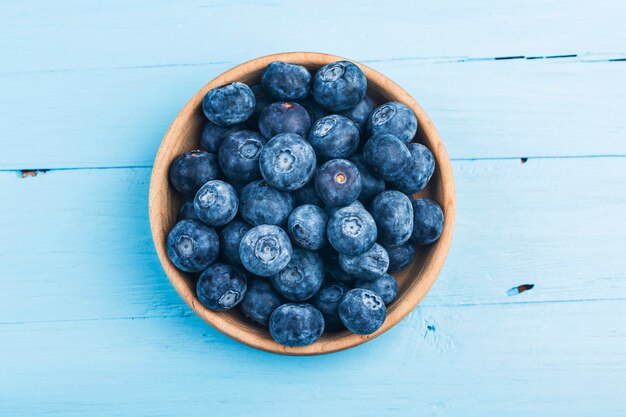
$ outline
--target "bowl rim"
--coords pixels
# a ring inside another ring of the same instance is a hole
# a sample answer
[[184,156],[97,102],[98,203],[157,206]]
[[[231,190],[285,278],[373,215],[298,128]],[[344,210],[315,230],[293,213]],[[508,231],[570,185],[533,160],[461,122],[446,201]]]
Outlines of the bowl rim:
[[[417,102],[401,87],[381,73],[356,61],[329,54],[313,52],[289,52],[267,55],[244,62],[222,73],[203,86],[185,105],[173,121],[162,140],[155,158],[151,176],[149,194],[149,217],[152,236],[156,251],[165,273],[177,292],[199,317],[218,331],[245,345],[265,351],[285,355],[316,355],[336,352],[360,345],[379,336],[397,324],[417,306],[432,286],[442,269],[451,245],[456,214],[455,189],[451,163],[442,140],[429,117]],[[211,311],[199,303],[191,286],[185,281],[184,274],[173,266],[166,253],[165,239],[159,226],[163,221],[162,205],[169,183],[167,179],[168,164],[164,161],[170,142],[176,137],[178,129],[183,128],[183,120],[196,110],[209,89],[237,80],[254,71],[260,71],[272,61],[282,61],[316,67],[340,60],[353,62],[361,68],[365,74],[369,84],[375,81],[385,92],[393,91],[396,100],[408,105],[415,113],[424,134],[430,142],[429,147],[435,158],[441,182],[439,203],[444,213],[444,227],[439,240],[433,244],[433,250],[420,271],[421,278],[410,283],[402,298],[395,301],[382,326],[375,332],[369,335],[359,335],[344,331],[341,337],[323,338],[308,346],[292,347],[280,345],[269,337],[262,337],[256,332],[242,329],[240,323],[223,313]]]

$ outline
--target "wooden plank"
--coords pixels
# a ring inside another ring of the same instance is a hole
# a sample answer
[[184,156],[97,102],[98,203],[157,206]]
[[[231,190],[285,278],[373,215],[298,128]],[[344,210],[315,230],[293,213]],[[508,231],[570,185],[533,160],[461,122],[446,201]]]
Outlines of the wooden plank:
[[596,415],[621,416],[626,405],[622,390],[626,383],[625,324],[626,301],[615,301],[500,305],[464,307],[419,307],[407,319],[378,339],[354,349],[320,357],[284,357],[253,350],[228,339],[209,328],[196,317],[159,318],[144,320],[118,320],[0,325],[0,401],[3,415],[97,416],[251,415],[260,416],[294,415],[425,416],[499,416],[566,415],[574,417]]
[[621,0],[601,0],[593,3],[570,0],[551,2],[532,0],[521,3],[486,0],[435,2],[412,2],[393,0],[383,6],[377,2],[319,0],[313,7],[308,2],[279,0],[259,2],[220,0],[214,1],[198,0],[157,3],[147,0],[129,2],[121,0],[87,3],[76,0],[64,0],[47,4],[34,0],[18,1],[5,1],[0,4],[0,49],[5,53],[1,73],[12,73],[72,69],[126,67],[224,62],[238,62],[271,52],[302,51],[317,51],[343,55],[359,60],[437,57],[502,57],[522,55],[556,55],[591,52],[624,53],[624,24],[626,13]]
[[[440,131],[451,157],[456,159],[580,155],[626,155],[626,144],[622,134],[626,129],[626,90],[614,87],[626,84],[626,73],[623,62],[571,62],[563,60],[485,61],[427,64],[413,61],[371,62],[372,66],[405,87],[427,111]],[[0,135],[1,169],[132,166],[151,166],[159,144],[167,128],[187,100],[207,81],[232,65],[230,63],[204,66],[151,68],[22,74],[1,76],[0,123],[3,127]]]
[[[451,253],[440,277],[423,302],[425,306],[562,301],[626,298],[626,261],[623,256],[623,243],[626,239],[626,194],[614,192],[626,181],[624,158],[582,158],[549,160],[462,161],[454,163],[457,192],[457,222]],[[148,169],[110,169],[53,171],[26,178],[8,172],[0,173],[0,189],[7,198],[0,199],[0,228],[7,238],[0,240],[0,268],[7,279],[0,280],[0,322],[5,323],[178,315],[187,309],[167,281],[154,252],[147,216]],[[515,296],[506,295],[508,290],[524,284],[535,284],[534,289]]]

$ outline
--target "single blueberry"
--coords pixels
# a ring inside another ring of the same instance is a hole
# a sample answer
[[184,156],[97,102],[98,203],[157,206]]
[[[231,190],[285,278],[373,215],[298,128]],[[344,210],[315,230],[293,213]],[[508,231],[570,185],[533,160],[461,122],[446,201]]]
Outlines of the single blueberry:
[[251,116],[255,108],[256,100],[253,92],[247,85],[239,82],[235,82],[210,90],[206,95],[203,101],[202,105],[205,116],[212,122],[221,126],[229,126],[244,122]]
[[233,266],[226,264],[217,263],[210,266],[202,272],[198,279],[196,287],[196,292],[199,299],[204,306],[215,311],[224,311],[236,306],[244,299],[247,287],[247,281],[243,272]]
[[411,241],[416,244],[423,245],[427,245],[436,241],[442,233],[444,221],[444,216],[441,208],[437,203],[429,199],[412,199],[414,215],[413,230],[411,237]]
[[185,219],[195,219],[199,220],[195,212],[195,209],[193,205],[193,199],[184,202],[181,207],[179,213],[178,217],[178,221]]
[[328,239],[335,250],[346,255],[355,256],[363,253],[370,249],[375,242],[377,237],[377,229],[373,218],[365,209],[356,205],[352,205],[337,210],[330,218],[327,228],[327,233]]
[[228,263],[235,266],[243,266],[239,256],[239,246],[244,234],[253,227],[239,218],[235,218],[222,229],[219,234],[221,259]]
[[332,159],[321,166],[318,170],[315,179],[315,186],[317,193],[324,203],[331,206],[344,206],[352,203],[356,201],[361,192],[362,186],[362,181],[360,173],[356,166],[350,161],[343,159]]
[[378,294],[386,305],[390,304],[396,298],[398,291],[398,284],[394,277],[386,273],[372,281],[360,279],[355,282],[355,288],[360,288],[370,290]]
[[248,222],[254,225],[268,224],[281,226],[285,224],[295,205],[294,197],[290,194],[276,189],[269,186],[265,180],[259,180],[251,183],[245,186],[240,193],[240,215]]
[[324,278],[324,266],[321,258],[316,252],[295,248],[293,251],[290,261],[285,268],[275,275],[273,275],[270,279],[275,289],[286,298],[292,301],[304,301],[315,295],[322,285]]
[[302,187],[295,191],[294,194],[296,201],[297,205],[312,204],[321,207],[324,205],[323,201],[319,197],[315,189],[315,183],[314,179],[315,175],[315,171],[314,175],[311,180]]
[[387,181],[397,179],[405,174],[411,162],[411,155],[406,145],[394,136],[385,134],[373,136],[366,142],[363,151],[364,158],[374,173],[374,174]]
[[222,142],[225,138],[225,137],[234,132],[245,129],[245,125],[240,124],[229,126],[221,126],[208,122],[207,122],[202,131],[200,141],[202,148],[209,152],[217,154]]
[[295,100],[304,99],[309,93],[312,78],[310,73],[304,66],[278,61],[274,61],[267,66],[264,71],[261,78],[261,83],[264,89],[271,95],[279,100]]
[[406,194],[414,194],[423,190],[434,173],[435,165],[434,157],[428,148],[421,144],[417,143],[411,143],[407,145],[411,155],[411,162],[405,174],[397,179],[391,182],[392,187]]
[[278,343],[287,346],[305,346],[311,344],[319,339],[324,330],[324,319],[322,313],[310,304],[301,304],[290,303],[282,305],[275,310],[270,317],[269,327],[270,333],[274,340]]
[[382,179],[374,175],[370,168],[367,164],[362,154],[355,154],[350,157],[350,161],[357,167],[361,176],[362,187],[361,192],[358,198],[360,201],[366,204],[370,203],[373,198],[385,190],[385,181]]
[[355,123],[346,117],[337,115],[329,115],[316,121],[309,133],[308,140],[321,160],[325,160],[337,158],[347,158],[355,152],[359,144],[359,130]]
[[291,258],[292,252],[292,247],[288,236],[280,227],[272,225],[261,225],[253,228],[244,235],[241,241],[239,251],[240,258],[245,268],[252,273],[264,277],[268,277],[276,274],[286,267]]
[[386,317],[386,310],[384,302],[378,294],[370,290],[358,288],[349,291],[345,294],[338,307],[338,312],[341,320],[345,327],[354,333],[359,334],[371,334],[381,327]]
[[305,185],[314,175],[316,167],[316,158],[314,150],[306,140],[297,134],[289,133],[277,135],[270,140],[261,151],[260,160],[260,168],[263,178],[273,187],[283,191],[293,191],[298,189]]
[[235,189],[229,184],[219,180],[216,180],[208,182],[199,189],[194,199],[194,208],[199,219],[212,226],[221,226],[231,221],[237,213],[238,209],[238,198]]
[[345,272],[356,277],[361,280],[374,280],[378,278],[387,271],[389,264],[389,258],[385,249],[380,245],[376,243],[368,250],[360,255],[351,256],[339,253],[339,265]]
[[193,195],[207,182],[219,178],[219,167],[216,154],[198,150],[194,150],[177,156],[172,162],[169,168],[169,179],[172,186],[178,191],[186,195]]
[[412,233],[413,227],[413,207],[410,199],[407,195],[395,190],[381,192],[377,197],[375,197],[370,206],[370,212],[376,223],[378,232],[378,242],[386,246],[397,246],[408,241]]
[[323,117],[327,115],[326,110],[317,103],[311,96],[307,96],[305,99],[297,101],[298,103],[306,109],[309,114],[310,118],[312,124]]
[[312,304],[321,312],[324,317],[326,331],[337,331],[344,327],[339,317],[338,310],[338,306],[342,298],[350,289],[348,286],[338,282],[332,282],[323,286],[313,299]]
[[399,272],[412,263],[416,255],[416,250],[414,246],[410,241],[395,247],[385,247],[388,253],[389,259],[389,265],[388,272],[391,273]]
[[281,297],[275,290],[270,283],[261,279],[252,279],[248,281],[247,290],[243,300],[240,305],[242,312],[250,319],[264,326],[268,326],[270,317],[274,310],[279,307],[282,303]]
[[250,130],[258,130],[258,123],[260,115],[267,106],[274,102],[274,101],[266,92],[260,84],[255,84],[250,87],[255,96],[256,102],[254,110],[252,114],[248,119],[245,124]]
[[308,204],[300,206],[293,210],[289,216],[287,226],[287,230],[292,240],[302,248],[310,250],[318,250],[326,244],[326,229],[328,218],[324,210],[317,206]]
[[219,240],[217,234],[214,229],[198,220],[192,219],[184,219],[177,223],[168,234],[166,244],[166,248],[168,256],[174,265],[179,269],[186,272],[198,272],[204,269],[216,260],[219,252]]
[[368,132],[370,136],[382,134],[389,134],[394,136],[405,143],[410,143],[416,133],[418,124],[417,118],[411,109],[403,103],[397,102],[388,102],[375,109],[371,114],[367,122]]
[[259,166],[259,157],[262,149],[266,142],[265,138],[257,132],[246,130],[242,130],[228,135],[221,144],[218,155],[219,163],[223,173],[230,181],[245,182],[252,181],[261,178]]
[[354,107],[365,97],[367,86],[367,80],[361,69],[353,63],[348,61],[338,61],[319,68],[313,79],[312,92],[313,97],[319,104],[333,112],[339,112],[347,110]]
[[370,115],[375,108],[375,102],[373,99],[366,95],[355,107],[339,113],[339,114],[344,116],[352,120],[358,126],[361,136],[365,137],[367,133],[367,122]]
[[264,109],[259,118],[259,130],[264,137],[270,139],[279,134],[284,133],[291,133],[306,137],[311,126],[311,120],[309,114],[306,109],[299,104],[294,102],[277,102],[271,104]]

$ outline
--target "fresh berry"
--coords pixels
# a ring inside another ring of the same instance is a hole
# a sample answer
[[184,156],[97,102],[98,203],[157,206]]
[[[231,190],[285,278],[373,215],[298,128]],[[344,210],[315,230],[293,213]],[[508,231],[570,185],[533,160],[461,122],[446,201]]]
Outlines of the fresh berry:
[[274,136],[265,146],[261,152],[260,159],[260,168],[263,178],[273,187],[283,191],[293,191],[298,189],[305,185],[311,179],[315,172],[316,166],[316,158],[314,150],[306,140],[297,134],[289,133]]
[[385,190],[385,181],[382,179],[374,175],[361,154],[355,154],[350,157],[350,161],[357,167],[361,176],[362,187],[358,199],[365,204],[369,204],[374,197]]
[[356,106],[345,111],[338,113],[352,120],[358,126],[361,136],[365,137],[367,133],[367,122],[370,115],[375,108],[375,103],[373,99],[366,95]]
[[287,226],[287,230],[292,240],[302,248],[310,250],[318,250],[326,244],[326,229],[328,218],[324,210],[317,206],[308,204],[300,206],[293,210],[289,216]]
[[367,126],[369,135],[372,136],[382,134],[389,134],[394,136],[405,143],[410,143],[416,133],[418,124],[417,118],[411,109],[403,103],[397,102],[389,102],[380,106],[373,111],[369,117]]
[[312,301],[312,304],[321,312],[324,317],[326,331],[337,331],[344,327],[339,317],[338,310],[338,305],[345,293],[346,293],[351,289],[347,286],[338,282],[331,282],[322,287]]
[[302,66],[279,61],[276,61],[269,64],[265,69],[262,75],[261,82],[264,89],[271,95],[279,100],[297,100],[305,98],[309,93],[312,78],[310,73],[306,68]]
[[218,155],[219,163],[222,171],[229,180],[239,182],[249,182],[261,178],[258,160],[262,149],[266,141],[259,133],[248,130],[242,130],[228,135],[221,144]]
[[194,199],[194,208],[199,219],[212,226],[221,226],[226,224],[232,220],[237,213],[238,207],[238,198],[235,189],[228,183],[218,180],[208,182],[199,189]]
[[274,310],[279,307],[282,303],[281,297],[275,290],[270,283],[261,279],[248,279],[247,290],[244,298],[240,305],[242,312],[250,319],[264,326],[268,326],[270,317]]
[[339,253],[339,265],[348,274],[356,277],[361,280],[374,280],[386,273],[389,265],[389,259],[386,250],[380,245],[376,243],[368,250],[360,255],[351,256]]
[[347,110],[354,107],[364,98],[367,87],[367,80],[361,69],[356,65],[348,61],[339,61],[320,67],[313,78],[312,92],[313,98],[322,106],[333,112],[339,112]]
[[329,115],[316,121],[309,132],[308,139],[320,160],[325,160],[339,158],[347,158],[355,152],[359,144],[359,131],[357,125],[352,121],[344,116],[334,115]]
[[413,244],[409,242],[407,242],[398,246],[392,247],[384,247],[387,251],[389,259],[389,265],[388,272],[391,273],[399,272],[412,263],[416,255],[416,250]]
[[177,223],[168,234],[166,244],[166,248],[168,256],[174,265],[179,269],[186,272],[199,272],[206,268],[216,260],[219,252],[219,240],[217,234],[214,229],[198,220],[190,219],[185,219]]
[[416,143],[411,143],[407,145],[411,155],[411,162],[405,174],[397,179],[391,182],[392,187],[406,194],[413,194],[423,190],[434,173],[435,165],[435,161],[433,156],[429,149],[423,145]]
[[338,312],[341,320],[345,327],[354,333],[359,334],[370,334],[376,331],[384,322],[386,315],[386,310],[384,302],[380,296],[371,290],[358,288],[349,291],[345,294],[338,307]]
[[292,247],[288,236],[280,227],[272,225],[261,225],[253,228],[244,235],[241,241],[239,251],[241,261],[245,268],[252,273],[264,277],[268,277],[276,274],[286,267],[290,260],[292,255]]
[[355,288],[360,288],[370,290],[374,292],[380,296],[385,304],[386,305],[390,304],[396,298],[398,291],[398,284],[394,277],[386,273],[372,281],[360,279],[355,282]]
[[309,114],[306,109],[299,104],[294,102],[277,102],[271,104],[264,109],[259,118],[259,130],[264,137],[270,139],[279,134],[284,133],[291,133],[306,137],[311,126],[311,120]]
[[243,266],[239,256],[239,249],[240,243],[245,233],[251,229],[251,225],[238,218],[235,218],[222,229],[219,234],[220,250],[221,258],[228,263],[235,266]]
[[169,169],[169,179],[172,186],[181,193],[187,195],[193,195],[207,182],[219,178],[219,166],[216,154],[198,150],[194,150],[180,155],[173,160]]
[[410,165],[411,155],[406,145],[394,136],[386,134],[382,134],[371,137],[366,143],[363,150],[364,158],[374,173],[374,174],[387,181],[395,180],[404,175]]
[[245,125],[240,124],[229,126],[221,126],[208,122],[207,122],[202,131],[200,139],[200,143],[202,148],[209,152],[217,154],[223,140],[230,134],[245,129]]
[[328,239],[335,250],[346,255],[355,256],[363,253],[370,249],[375,242],[377,237],[377,232],[376,225],[373,218],[365,209],[356,205],[352,205],[337,210],[330,218],[327,228],[327,233]]
[[290,194],[276,189],[269,186],[265,180],[259,180],[251,183],[245,186],[240,193],[240,213],[244,220],[254,225],[268,224],[281,226],[285,224],[295,205],[294,197]]
[[376,223],[378,234],[378,241],[383,245],[392,247],[405,243],[410,238],[413,228],[413,208],[410,197],[398,191],[390,190],[381,193],[375,197],[370,206],[370,212]]
[[290,303],[279,306],[271,315],[269,325],[270,334],[277,343],[287,346],[306,346],[318,340],[324,330],[324,319],[322,313],[310,304],[300,304]]
[[315,186],[317,193],[324,203],[330,206],[345,206],[356,201],[361,192],[362,186],[361,176],[356,166],[350,161],[343,159],[332,159],[321,166],[318,170],[315,179]]
[[444,216],[440,206],[435,202],[429,199],[412,199],[414,215],[413,229],[411,237],[412,242],[419,245],[426,245],[435,242],[440,236],[443,230]]
[[233,266],[226,264],[217,263],[210,266],[199,276],[196,287],[196,292],[199,299],[204,306],[215,311],[222,311],[227,310],[235,306],[241,302],[245,295],[247,287],[247,281],[243,272]]
[[221,126],[231,126],[246,121],[252,114],[254,110],[256,101],[253,91],[246,85],[239,82],[235,82],[210,90],[206,95],[203,101],[202,105],[205,116],[212,122]]
[[316,252],[295,248],[293,251],[290,261],[285,268],[275,275],[273,275],[270,279],[276,290],[286,298],[292,301],[304,301],[310,298],[317,293],[321,286],[324,278],[324,268],[322,260]]

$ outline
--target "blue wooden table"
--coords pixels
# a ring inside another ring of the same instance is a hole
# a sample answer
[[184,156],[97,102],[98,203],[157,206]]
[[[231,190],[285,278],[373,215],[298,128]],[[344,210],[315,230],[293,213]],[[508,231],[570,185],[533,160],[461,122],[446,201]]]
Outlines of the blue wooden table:
[[[626,5],[623,0],[433,1],[263,1],[60,1],[8,0],[0,2],[0,317],[0,416],[562,416],[623,416],[626,411],[626,64]],[[284,357],[257,351],[234,342],[203,323],[179,298],[160,268],[151,239],[147,213],[147,194],[152,162],[163,134],[183,104],[208,80],[240,62],[269,53],[299,50],[324,51],[364,62],[404,86],[423,106],[439,129],[451,156],[458,193],[458,214],[454,242],[445,268],[427,297],[404,321],[376,340],[348,351],[319,357]],[[519,294],[509,290],[525,283],[535,287]]]

